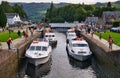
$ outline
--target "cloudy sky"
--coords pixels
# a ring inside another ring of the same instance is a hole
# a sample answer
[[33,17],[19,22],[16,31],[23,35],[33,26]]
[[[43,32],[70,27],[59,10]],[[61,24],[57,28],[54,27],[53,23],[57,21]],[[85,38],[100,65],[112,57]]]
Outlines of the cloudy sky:
[[65,2],[70,3],[83,3],[84,2],[86,4],[93,4],[97,2],[110,2],[108,1],[112,2],[117,1],[119,0],[0,0],[1,1],[15,2],[28,2],[26,3],[35,2],[49,2],[53,1],[53,3]]

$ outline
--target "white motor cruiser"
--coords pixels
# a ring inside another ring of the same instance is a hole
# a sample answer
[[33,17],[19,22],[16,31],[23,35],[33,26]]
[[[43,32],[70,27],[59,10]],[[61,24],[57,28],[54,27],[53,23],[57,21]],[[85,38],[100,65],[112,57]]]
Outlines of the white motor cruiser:
[[68,31],[66,34],[66,39],[67,41],[65,42],[69,43],[69,40],[71,40],[77,37],[75,32],[73,31]]
[[52,46],[52,44],[57,44],[57,40],[55,34],[56,33],[50,32],[46,32],[44,38],[49,41],[49,42]]
[[46,63],[49,59],[50,58],[50,54],[52,49],[51,50],[51,46],[50,46],[48,41],[33,41],[30,46],[26,52],[25,56],[28,58],[28,61],[36,66],[40,64]]
[[92,52],[91,52],[88,44],[85,40],[81,39],[77,39],[79,40],[70,40],[66,47],[69,55],[75,59],[82,61],[84,61],[90,58],[92,54]]

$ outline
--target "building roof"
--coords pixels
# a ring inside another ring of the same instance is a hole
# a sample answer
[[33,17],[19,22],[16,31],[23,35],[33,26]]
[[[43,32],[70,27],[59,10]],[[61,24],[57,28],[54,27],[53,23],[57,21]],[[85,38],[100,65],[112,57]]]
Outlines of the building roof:
[[5,13],[7,18],[13,18],[14,16],[18,16],[20,14],[14,13]]
[[74,23],[50,23],[50,26],[53,27],[75,27],[77,25]]
[[104,18],[108,18],[113,17],[117,19],[120,18],[120,11],[105,11],[103,12]]

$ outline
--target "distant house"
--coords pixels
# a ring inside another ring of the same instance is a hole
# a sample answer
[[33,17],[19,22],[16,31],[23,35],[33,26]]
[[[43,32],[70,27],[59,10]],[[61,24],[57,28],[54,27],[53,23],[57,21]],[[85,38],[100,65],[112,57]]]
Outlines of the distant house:
[[88,25],[95,25],[98,21],[98,17],[87,17],[85,21],[85,24]]
[[105,11],[105,13],[104,11],[102,15],[102,19],[104,23],[105,25],[106,23],[107,22],[114,22],[112,21],[120,19],[120,11]]
[[21,21],[22,22],[20,18],[19,14],[15,13],[6,13],[7,21],[8,25],[11,26],[16,26],[20,25]]

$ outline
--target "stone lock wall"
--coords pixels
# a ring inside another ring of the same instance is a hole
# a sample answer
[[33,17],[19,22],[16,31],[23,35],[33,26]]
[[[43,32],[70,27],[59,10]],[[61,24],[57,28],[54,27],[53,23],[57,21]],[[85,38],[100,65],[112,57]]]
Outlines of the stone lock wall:
[[39,33],[34,34],[32,37],[29,37],[27,42],[22,42],[24,43],[17,44],[18,49],[18,53],[17,50],[0,50],[0,78],[12,78],[14,74],[15,74],[18,69],[18,63],[19,65],[18,61],[24,54],[25,51],[27,46],[29,46],[33,39],[40,37],[42,35]]
[[94,56],[93,62],[94,62],[92,66],[93,68],[97,73],[98,78],[119,78],[120,76],[120,56],[119,58],[120,54],[120,50],[114,51],[109,50],[109,48],[102,43],[97,40],[93,38],[92,38],[86,34],[82,33],[81,32],[82,36],[86,39],[84,40],[88,40],[86,41],[88,42],[92,52],[93,52],[93,56]]

